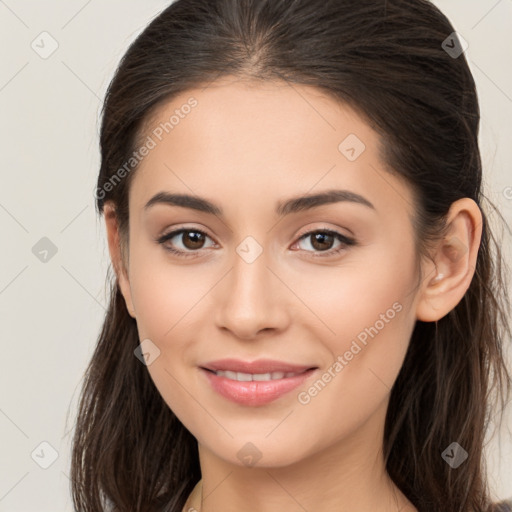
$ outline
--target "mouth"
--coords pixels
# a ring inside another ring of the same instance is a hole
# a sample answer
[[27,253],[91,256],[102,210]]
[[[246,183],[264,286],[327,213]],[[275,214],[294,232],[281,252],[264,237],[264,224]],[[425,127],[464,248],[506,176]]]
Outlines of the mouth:
[[202,368],[205,370],[214,374],[219,377],[223,377],[240,382],[244,382],[257,381],[262,382],[295,377],[310,370],[317,369],[315,368],[310,368],[300,372],[280,372],[280,371],[268,373],[251,373],[237,372],[226,370],[211,370],[207,368]]
[[[267,364],[267,369],[271,366],[275,367],[279,364],[286,367],[281,370],[252,372],[248,371],[235,371],[231,369],[215,369],[211,365],[199,367],[207,382],[211,388],[222,397],[240,405],[249,406],[260,406],[268,404],[288,394],[294,389],[303,384],[316,373],[319,367],[304,366],[291,368],[292,365],[285,365],[273,361],[272,364],[260,362],[251,364],[263,365]],[[243,363],[246,367],[250,363]],[[241,362],[237,362],[239,368]]]

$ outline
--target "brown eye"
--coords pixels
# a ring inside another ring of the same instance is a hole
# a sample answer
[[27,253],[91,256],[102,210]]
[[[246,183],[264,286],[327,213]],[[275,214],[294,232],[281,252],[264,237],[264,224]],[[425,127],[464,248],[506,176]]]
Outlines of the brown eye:
[[311,245],[318,250],[322,251],[330,249],[335,240],[334,236],[330,234],[324,232],[320,232],[309,236],[311,237],[312,243]]
[[[318,230],[314,231],[311,231],[301,236],[299,240],[299,244],[303,241],[310,241],[309,246],[314,250],[304,249],[308,252],[311,252],[314,257],[321,256],[329,256],[334,255],[346,249],[350,246],[356,245],[356,241],[353,239],[345,236],[335,231],[329,230]],[[338,242],[338,248],[333,248],[336,242]]]
[[198,231],[184,231],[180,234],[182,234],[182,241],[184,246],[188,249],[194,250],[195,249],[200,249],[204,243],[204,239],[205,237],[203,233]]
[[159,244],[163,245],[164,249],[179,256],[187,257],[196,256],[195,252],[199,252],[199,250],[203,249],[206,239],[210,237],[202,231],[197,229],[179,229],[164,235],[157,240]]

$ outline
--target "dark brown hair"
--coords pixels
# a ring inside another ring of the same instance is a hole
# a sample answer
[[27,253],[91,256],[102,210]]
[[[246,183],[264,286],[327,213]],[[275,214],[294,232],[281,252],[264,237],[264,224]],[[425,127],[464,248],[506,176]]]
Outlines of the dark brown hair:
[[[493,413],[499,415],[510,394],[510,376],[505,366],[504,343],[510,335],[509,308],[502,257],[485,213],[481,165],[478,143],[479,107],[475,85],[464,54],[454,55],[443,44],[455,30],[438,8],[423,0],[178,0],[157,16],[127,50],[107,91],[101,127],[101,166],[95,195],[100,215],[106,201],[114,202],[124,241],[127,237],[129,185],[137,167],[119,174],[139,144],[151,112],[180,93],[227,75],[254,81],[280,80],[313,86],[356,110],[381,137],[383,161],[389,171],[404,179],[415,193],[415,228],[418,256],[427,257],[429,245],[443,235],[444,221],[451,204],[464,196],[472,199],[483,209],[483,232],[472,283],[458,306],[436,323],[417,321],[401,371],[392,389],[385,427],[384,453],[391,478],[420,512],[486,512],[492,509],[483,455],[484,437]],[[73,443],[71,476],[74,505],[78,511],[180,511],[200,475],[196,440],[169,409],[151,379],[146,367],[133,355],[139,343],[136,321],[129,316],[114,274],[110,302],[98,343],[85,375]],[[455,440],[470,454],[466,462],[453,470],[440,455]]]

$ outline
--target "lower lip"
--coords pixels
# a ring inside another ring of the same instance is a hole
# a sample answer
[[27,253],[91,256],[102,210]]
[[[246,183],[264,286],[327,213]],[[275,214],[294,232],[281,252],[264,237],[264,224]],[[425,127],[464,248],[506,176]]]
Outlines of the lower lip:
[[219,376],[212,372],[201,368],[201,370],[206,376],[214,390],[224,397],[234,402],[242,405],[253,406],[264,405],[271,402],[298,387],[314,373],[314,369],[308,370],[293,377],[278,379],[267,381],[238,381]]

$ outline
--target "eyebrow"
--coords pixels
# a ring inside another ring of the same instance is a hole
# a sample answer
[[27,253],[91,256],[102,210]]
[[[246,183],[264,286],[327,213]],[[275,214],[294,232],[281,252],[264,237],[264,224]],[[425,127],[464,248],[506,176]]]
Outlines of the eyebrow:
[[[275,210],[277,215],[281,217],[290,214],[307,210],[324,205],[341,202],[348,202],[362,205],[372,209],[377,210],[369,200],[358,194],[347,190],[329,190],[321,193],[298,196],[278,203]],[[159,192],[150,199],[143,208],[146,210],[157,204],[164,204],[188,208],[222,217],[223,213],[222,209],[210,201],[200,197],[186,194],[180,194],[165,192]]]

